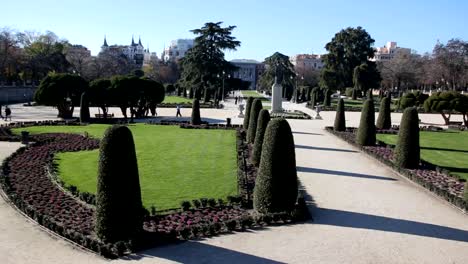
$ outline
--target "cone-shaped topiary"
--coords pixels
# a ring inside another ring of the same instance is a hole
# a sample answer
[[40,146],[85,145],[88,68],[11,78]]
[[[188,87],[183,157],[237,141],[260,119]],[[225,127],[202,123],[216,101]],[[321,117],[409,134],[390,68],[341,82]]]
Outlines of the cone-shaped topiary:
[[345,113],[344,100],[341,98],[338,103],[337,108],[335,120],[334,125],[334,131],[344,131],[346,130]]
[[373,100],[373,90],[371,89],[370,88],[367,92],[367,99],[372,100]]
[[194,98],[194,89],[192,88],[190,88],[189,93],[189,98],[192,99]]
[[183,97],[186,98],[187,98],[188,94],[187,96],[187,89],[185,88],[183,88]]
[[414,169],[418,167],[420,159],[419,127],[419,119],[417,111],[414,107],[406,108],[403,114],[398,135],[398,140],[394,152],[395,164],[403,168]]
[[367,99],[364,104],[361,114],[360,124],[358,130],[356,140],[357,143],[362,146],[374,146],[376,141],[375,115],[374,101]]
[[256,166],[258,166],[260,162],[262,147],[265,131],[269,121],[270,121],[270,115],[267,109],[262,109],[259,114],[258,120],[257,123],[257,127],[253,149],[251,160],[252,164]]
[[467,203],[468,201],[468,180],[465,184],[464,189],[464,199]]
[[379,129],[390,129],[391,127],[391,116],[390,103],[390,99],[387,97],[383,97],[380,104],[379,115],[377,120],[376,127]]
[[131,131],[126,126],[115,126],[108,128],[100,144],[99,165],[96,201],[96,219],[95,232],[100,239],[111,242],[121,241],[130,239],[141,231],[143,226],[143,209],[141,197],[138,168],[134,143]]
[[89,103],[87,95],[84,91],[81,96],[80,107],[80,122],[83,123],[87,123],[91,120],[90,119]]
[[259,113],[262,109],[262,103],[260,99],[255,99],[251,107],[250,112],[249,123],[247,135],[247,139],[249,143],[254,143],[257,126],[257,124]]
[[253,101],[254,100],[253,97],[248,97],[246,105],[244,117],[243,128],[247,131],[249,124],[250,112]]
[[204,102],[207,103],[210,101],[210,92],[209,90],[205,88],[204,91]]
[[265,132],[259,168],[255,183],[253,200],[254,208],[257,212],[264,214],[279,212],[289,212],[293,210],[297,199],[298,189],[294,141],[290,126],[285,119],[274,119],[269,122]]
[[331,95],[332,93],[330,89],[326,89],[324,96],[325,96],[324,99],[324,106],[330,106],[331,104]]
[[356,100],[357,98],[357,89],[355,88],[353,88],[352,93],[352,100]]
[[201,124],[200,109],[199,101],[196,98],[195,100],[194,98],[192,107],[191,124],[194,125],[199,125]]

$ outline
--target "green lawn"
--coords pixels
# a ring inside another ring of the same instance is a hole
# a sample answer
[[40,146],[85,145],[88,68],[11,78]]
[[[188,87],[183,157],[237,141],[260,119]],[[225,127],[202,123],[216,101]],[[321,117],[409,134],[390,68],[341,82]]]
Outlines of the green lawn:
[[259,98],[263,101],[268,101],[270,100],[262,95],[263,94],[258,93],[254,90],[241,90],[242,96],[244,97],[248,97]]
[[[235,141],[235,132],[231,130],[182,129],[175,126],[157,126],[138,124],[130,127],[135,140],[143,202],[144,206],[148,208],[153,205],[159,210],[178,208],[182,200],[189,200],[203,198],[220,198],[224,199],[229,195],[237,195],[237,167]],[[90,151],[63,153],[58,154],[56,158],[59,166],[59,177],[67,184],[77,186],[79,190],[95,193],[98,163],[98,150]],[[91,136],[101,138],[108,125],[90,125],[88,126],[47,126],[15,129],[15,134],[26,129],[33,134],[52,132],[83,133],[88,132]]]
[[[452,173],[462,178],[468,179],[468,132],[455,131],[437,132],[420,131],[421,158],[426,161],[447,169]],[[377,138],[378,139],[392,145],[396,144],[397,139],[397,135],[379,134],[378,133]]]
[[[362,109],[364,102],[363,100],[359,99],[355,100],[349,99],[344,99],[345,106],[360,108]],[[380,106],[380,100],[379,98],[374,96],[374,105],[377,111]],[[332,106],[336,106],[338,102],[338,99],[332,99],[332,103],[331,104]],[[396,107],[393,102],[392,102],[390,106],[393,111]]]
[[176,96],[165,96],[163,103],[192,103],[192,99]]

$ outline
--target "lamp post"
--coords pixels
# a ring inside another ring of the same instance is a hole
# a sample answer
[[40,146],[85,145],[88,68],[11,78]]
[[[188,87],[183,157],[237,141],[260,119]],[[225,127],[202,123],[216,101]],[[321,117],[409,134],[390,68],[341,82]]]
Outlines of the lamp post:
[[[221,77],[218,73],[217,77],[219,78],[222,77],[222,100],[220,101],[224,102],[224,88],[225,74],[226,74],[225,71],[222,71],[222,75]],[[230,78],[230,74],[228,74],[228,78]]]

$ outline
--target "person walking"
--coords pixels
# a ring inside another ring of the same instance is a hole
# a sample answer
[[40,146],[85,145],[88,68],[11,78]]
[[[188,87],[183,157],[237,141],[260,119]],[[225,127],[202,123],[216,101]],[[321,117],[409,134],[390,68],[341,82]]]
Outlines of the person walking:
[[7,119],[9,118],[11,122],[11,110],[7,105],[5,108],[5,121],[9,120]]
[[180,110],[180,105],[178,104],[177,103],[176,110],[177,108],[176,117],[180,117],[178,116],[182,117]]
[[235,99],[235,105],[237,105],[238,101],[238,96],[236,96]]

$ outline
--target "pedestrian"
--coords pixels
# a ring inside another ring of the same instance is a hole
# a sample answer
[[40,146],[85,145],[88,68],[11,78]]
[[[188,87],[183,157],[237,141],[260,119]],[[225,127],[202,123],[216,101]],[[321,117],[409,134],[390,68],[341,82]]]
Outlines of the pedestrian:
[[177,108],[176,117],[180,117],[178,116],[182,117],[180,110],[180,105],[178,104],[177,103],[176,110]]
[[235,99],[235,105],[237,105],[238,101],[238,96],[236,96]]
[[11,122],[11,110],[7,105],[5,108],[5,120],[6,122],[8,118],[9,118]]

